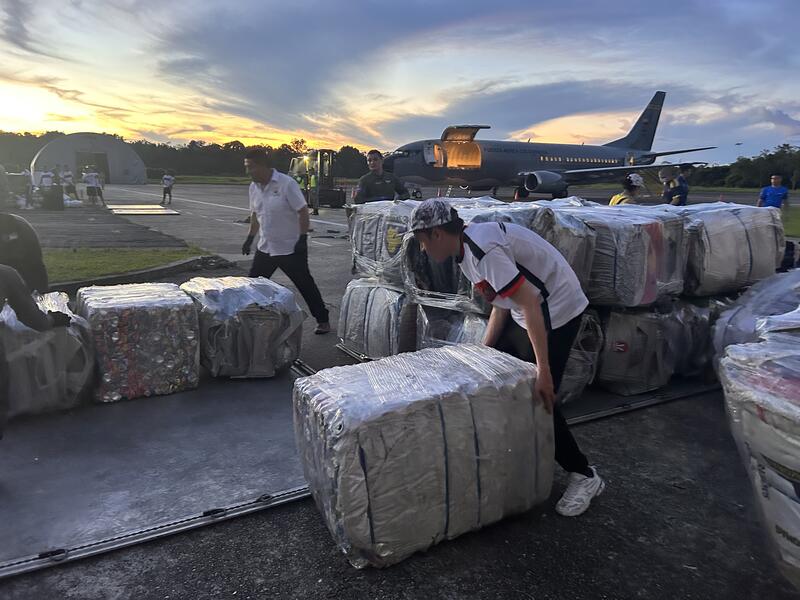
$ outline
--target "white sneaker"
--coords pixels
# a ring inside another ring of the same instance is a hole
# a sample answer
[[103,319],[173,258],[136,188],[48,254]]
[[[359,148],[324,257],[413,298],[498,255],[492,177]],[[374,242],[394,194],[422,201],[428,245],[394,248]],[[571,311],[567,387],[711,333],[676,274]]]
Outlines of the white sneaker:
[[590,466],[590,468],[595,476],[590,478],[578,473],[571,473],[569,476],[569,482],[566,490],[556,506],[556,511],[559,515],[570,517],[579,516],[587,510],[593,498],[600,495],[605,490],[605,483],[599,476],[595,468]]

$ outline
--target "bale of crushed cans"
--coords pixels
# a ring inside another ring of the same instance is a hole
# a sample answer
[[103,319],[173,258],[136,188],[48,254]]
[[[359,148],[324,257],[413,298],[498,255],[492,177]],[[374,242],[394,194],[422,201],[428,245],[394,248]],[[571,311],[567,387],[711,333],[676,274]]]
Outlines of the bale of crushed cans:
[[176,285],[167,283],[146,283],[112,286],[94,286],[82,288],[77,293],[77,312],[89,323],[96,351],[98,379],[94,397],[101,402],[110,402],[141,397],[168,394],[197,387],[199,379],[199,330],[197,310],[193,300]]

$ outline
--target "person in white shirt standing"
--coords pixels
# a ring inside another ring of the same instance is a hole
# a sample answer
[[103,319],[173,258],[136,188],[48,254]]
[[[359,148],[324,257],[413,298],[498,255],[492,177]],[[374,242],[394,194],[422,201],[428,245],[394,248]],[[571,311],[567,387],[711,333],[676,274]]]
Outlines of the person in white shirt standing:
[[74,182],[74,176],[72,172],[66,164],[60,175],[63,186],[64,193],[67,195],[72,197],[76,200],[78,199],[76,189]]
[[242,247],[242,253],[249,256],[256,234],[259,236],[257,248],[250,271],[249,277],[271,277],[276,269],[281,269],[290,279],[303,297],[317,323],[316,334],[330,333],[329,315],[319,290],[309,270],[307,236],[310,224],[308,205],[298,184],[294,179],[276,170],[269,165],[269,158],[263,149],[253,149],[246,154],[244,161],[245,170],[252,179],[249,190],[251,216],[249,233]]
[[83,175],[82,180],[87,186],[86,190],[89,201],[93,206],[96,202],[97,198],[99,198],[103,206],[107,206],[103,197],[100,176],[93,166],[88,166]]
[[167,204],[166,199],[169,195],[169,200],[168,204],[172,204],[172,190],[175,180],[175,178],[170,171],[165,171],[162,180],[162,184],[163,188],[161,205]]
[[455,210],[442,198],[432,198],[420,203],[411,216],[411,228],[420,246],[433,261],[443,262],[454,256],[462,272],[493,306],[483,340],[484,344],[538,365],[534,394],[554,416],[555,459],[569,474],[569,486],[555,507],[562,516],[577,516],[586,511],[592,499],[603,492],[605,484],[579,448],[555,400],[572,346],[579,330],[583,312],[589,304],[574,272],[563,256],[551,245],[535,233],[519,225],[493,222],[465,225]]

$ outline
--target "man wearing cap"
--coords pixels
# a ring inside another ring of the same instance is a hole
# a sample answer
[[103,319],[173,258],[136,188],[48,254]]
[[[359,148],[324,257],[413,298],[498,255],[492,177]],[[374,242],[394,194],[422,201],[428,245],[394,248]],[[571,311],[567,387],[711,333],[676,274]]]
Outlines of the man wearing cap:
[[644,188],[644,181],[640,174],[632,173],[627,175],[623,181],[623,192],[613,196],[609,202],[609,206],[626,205],[634,205],[639,203],[638,195],[640,190]]
[[454,257],[465,275],[493,306],[483,343],[539,366],[534,393],[554,416],[555,459],[569,474],[569,486],[555,507],[562,516],[578,516],[587,510],[592,499],[602,493],[606,485],[580,450],[555,401],[571,348],[579,330],[583,312],[588,304],[573,270],[561,254],[536,233],[516,224],[491,222],[466,225],[443,198],[430,198],[419,205],[412,214],[411,228],[422,249],[433,260],[443,262]]
[[659,171],[658,176],[663,185],[663,192],[662,197],[665,202],[672,205],[683,206],[687,204],[689,189],[688,183],[678,167],[665,167]]
[[393,200],[396,194],[399,199],[404,200],[410,197],[407,187],[393,174],[383,170],[383,156],[380,151],[374,149],[367,152],[367,163],[369,172],[361,177],[354,192],[353,204],[386,200]]

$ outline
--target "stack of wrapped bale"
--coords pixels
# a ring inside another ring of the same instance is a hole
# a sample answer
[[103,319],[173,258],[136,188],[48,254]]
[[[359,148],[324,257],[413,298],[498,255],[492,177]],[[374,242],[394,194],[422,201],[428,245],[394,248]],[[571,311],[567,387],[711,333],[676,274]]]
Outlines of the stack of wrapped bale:
[[[800,588],[800,352],[800,307],[785,314],[759,320],[757,331],[761,341],[727,346],[719,367],[732,431],[750,477],[762,518],[773,544],[773,549],[785,574]],[[781,288],[785,282],[772,282]]]
[[263,277],[256,278],[236,277],[210,278],[199,277],[182,284],[181,289],[195,300],[199,310],[201,364],[208,369],[212,376],[247,377],[272,377],[277,372],[288,368],[299,356],[302,337],[302,325],[305,315],[291,291]]
[[[349,285],[343,298],[338,329],[341,346],[349,353],[372,359],[416,349],[416,306],[403,289],[402,265],[404,252],[403,239],[408,231],[410,217],[419,202],[408,200],[373,202],[350,207],[349,222],[353,260],[353,272],[358,278]],[[504,203],[488,198],[453,199],[453,204],[460,209],[475,210]]]
[[176,285],[164,283],[147,283],[110,286],[93,286],[79,289],[77,296],[77,311],[89,323],[94,342],[100,380],[96,390],[96,400],[103,402],[112,402],[144,396],[168,394],[197,387],[199,377],[199,328],[197,311],[193,300]]
[[388,566],[430,546],[531,508],[549,497],[554,469],[552,419],[540,402],[531,402],[536,367],[483,346],[462,345],[424,350],[357,365],[327,369],[294,382],[294,418],[296,439],[306,478],[317,505],[336,543],[355,566]]
[[401,289],[386,285],[373,278],[355,279],[349,283],[343,297],[338,325],[338,334],[342,347],[364,359],[376,359],[396,354],[416,350],[416,306],[408,302],[405,295]]
[[[451,202],[465,223],[498,222],[514,223],[533,231],[552,244],[566,259],[575,271],[580,282],[584,285],[588,282],[595,245],[595,233],[591,228],[570,214],[555,211],[538,203],[522,202],[510,205],[501,203],[493,206],[463,207],[457,203]],[[490,306],[463,275],[454,259],[441,263],[430,261],[420,248],[413,236],[407,236],[404,242],[402,270],[406,290],[414,302],[422,305],[488,314]]]
[[595,231],[596,241],[589,280],[585,290],[590,303],[601,306],[636,307],[651,305],[660,298],[681,293],[684,285],[683,279],[687,257],[687,242],[684,230],[683,219],[679,216],[661,212],[648,212],[631,207],[574,206],[567,204],[557,204],[554,210],[570,214]]
[[40,332],[34,331],[18,321],[13,309],[6,304],[0,312],[0,333],[8,367],[8,417],[73,408],[82,402],[87,394],[94,367],[94,355],[88,322],[70,312],[67,294],[55,292],[37,298],[37,304],[44,313],[51,311],[64,313],[71,317],[71,325]]
[[688,259],[686,267],[684,294],[694,296],[710,296],[733,292],[773,275],[782,262],[785,245],[784,233],[779,209],[755,207],[718,202],[679,207],[665,206],[656,209],[683,217],[688,239]]

